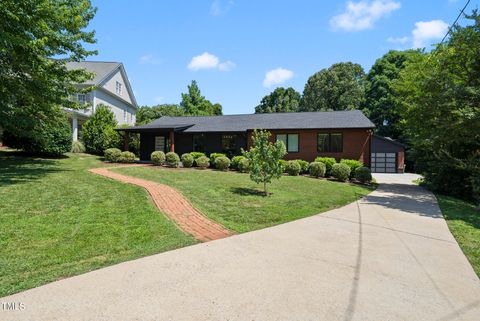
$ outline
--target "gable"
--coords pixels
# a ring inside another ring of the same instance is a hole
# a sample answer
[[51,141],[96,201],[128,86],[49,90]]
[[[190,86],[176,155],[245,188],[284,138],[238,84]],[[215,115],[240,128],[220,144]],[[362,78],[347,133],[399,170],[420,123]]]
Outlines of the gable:
[[[124,73],[122,68],[120,67],[114,72],[105,79],[102,82],[99,86],[107,91],[113,95],[113,96],[118,97],[135,106],[136,106],[136,102],[132,92],[127,78],[125,73]],[[117,83],[120,83],[121,92],[119,95],[117,92]]]

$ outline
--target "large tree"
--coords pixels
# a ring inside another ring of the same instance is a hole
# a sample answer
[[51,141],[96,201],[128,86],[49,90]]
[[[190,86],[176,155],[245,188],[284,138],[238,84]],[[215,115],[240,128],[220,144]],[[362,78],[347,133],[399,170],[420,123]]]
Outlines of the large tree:
[[138,110],[136,114],[136,124],[139,125],[146,124],[150,122],[163,116],[183,116],[184,112],[182,108],[178,105],[174,104],[160,104],[162,105],[150,106],[141,106]]
[[222,115],[222,106],[219,104],[213,104],[203,96],[202,97],[201,92],[195,80],[194,79],[188,87],[188,93],[182,93],[182,100],[180,104],[182,108],[185,115]]
[[[60,106],[74,108],[79,107],[68,97],[77,90],[73,84],[83,82],[92,76],[83,70],[66,70],[65,61],[79,61],[96,52],[84,49],[84,44],[95,43],[94,32],[85,30],[95,13],[96,9],[92,7],[89,0],[1,0],[0,8],[0,126],[11,135],[15,135],[19,138],[23,137],[28,140],[35,136],[35,129],[59,117],[61,110]],[[51,59],[55,57],[62,59]]]
[[301,95],[296,90],[291,87],[287,88],[279,87],[272,92],[268,95],[263,98],[260,103],[255,109],[255,113],[265,113],[288,112],[294,112],[298,111],[301,99]]
[[480,53],[480,18],[475,10],[472,15],[465,17],[473,21],[473,25],[455,26],[447,42],[439,46],[430,54],[417,63],[408,64],[402,72],[400,80],[395,83],[394,89],[404,109],[404,117],[405,129],[412,147],[417,171],[423,174],[428,185],[436,190],[457,196],[480,198]]
[[301,111],[317,111],[348,110],[360,108],[364,95],[364,70],[359,64],[355,64],[351,62],[343,62],[334,64],[327,69],[323,69],[309,78],[304,89],[301,107]]
[[365,92],[364,111],[369,118],[373,121],[376,126],[376,132],[380,135],[398,139],[404,142],[403,132],[400,125],[401,119],[401,108],[397,98],[393,92],[392,85],[395,80],[399,78],[400,73],[408,63],[416,62],[422,59],[423,53],[418,50],[396,51],[392,50],[377,60],[371,68],[366,77],[365,86]]

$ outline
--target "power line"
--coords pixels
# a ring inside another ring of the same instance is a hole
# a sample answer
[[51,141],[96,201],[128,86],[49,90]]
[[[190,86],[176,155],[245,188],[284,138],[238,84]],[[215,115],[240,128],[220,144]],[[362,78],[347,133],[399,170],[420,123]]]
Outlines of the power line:
[[449,28],[447,32],[440,43],[440,45],[443,44],[444,41],[448,35],[449,35],[453,28],[456,24],[461,16],[464,12],[464,11],[469,4],[471,0],[468,0],[463,8],[460,12],[459,14],[453,23]]

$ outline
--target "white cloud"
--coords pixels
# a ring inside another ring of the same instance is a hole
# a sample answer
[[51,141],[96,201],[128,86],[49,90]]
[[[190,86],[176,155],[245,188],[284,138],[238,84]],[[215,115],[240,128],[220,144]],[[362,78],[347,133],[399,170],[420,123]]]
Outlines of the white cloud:
[[263,86],[269,88],[275,85],[281,84],[292,78],[295,74],[290,70],[279,67],[279,68],[274,69],[269,71],[265,74],[265,77],[263,82]]
[[234,1],[232,0],[225,1],[223,0],[214,0],[212,3],[210,10],[210,14],[214,16],[218,16],[224,14],[229,11],[232,6],[234,5]]
[[395,11],[401,7],[401,3],[391,0],[376,0],[372,1],[362,0],[357,2],[349,1],[346,3],[346,7],[344,12],[331,18],[330,21],[330,25],[333,30],[354,31],[359,31],[373,28],[374,23],[380,19],[389,16],[391,12]]
[[429,44],[429,41],[436,40],[440,40],[446,33],[448,31],[449,25],[445,22],[441,20],[426,21],[428,22],[420,21],[415,23],[415,28],[412,32],[412,40],[414,48],[419,48],[424,47]]
[[193,71],[197,71],[203,69],[217,69],[221,71],[229,71],[235,68],[236,64],[231,61],[220,62],[220,59],[216,56],[205,51],[203,54],[193,57],[187,67],[189,69]]
[[140,62],[143,64],[159,64],[160,62],[160,60],[156,58],[151,54],[147,54],[141,57],[140,58]]
[[393,37],[389,37],[387,40],[389,43],[405,45],[406,43],[410,41],[410,38],[406,36],[402,37],[398,37],[398,38]]

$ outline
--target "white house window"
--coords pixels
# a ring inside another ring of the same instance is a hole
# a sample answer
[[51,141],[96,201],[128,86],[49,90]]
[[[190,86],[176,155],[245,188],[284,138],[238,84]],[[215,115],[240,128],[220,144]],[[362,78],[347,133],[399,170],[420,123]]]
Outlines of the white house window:
[[121,83],[117,81],[116,84],[116,92],[118,95],[122,95],[122,85]]
[[127,111],[124,110],[124,121],[126,124],[127,120]]
[[82,104],[88,103],[87,102],[87,95],[85,94],[77,94],[77,101]]

